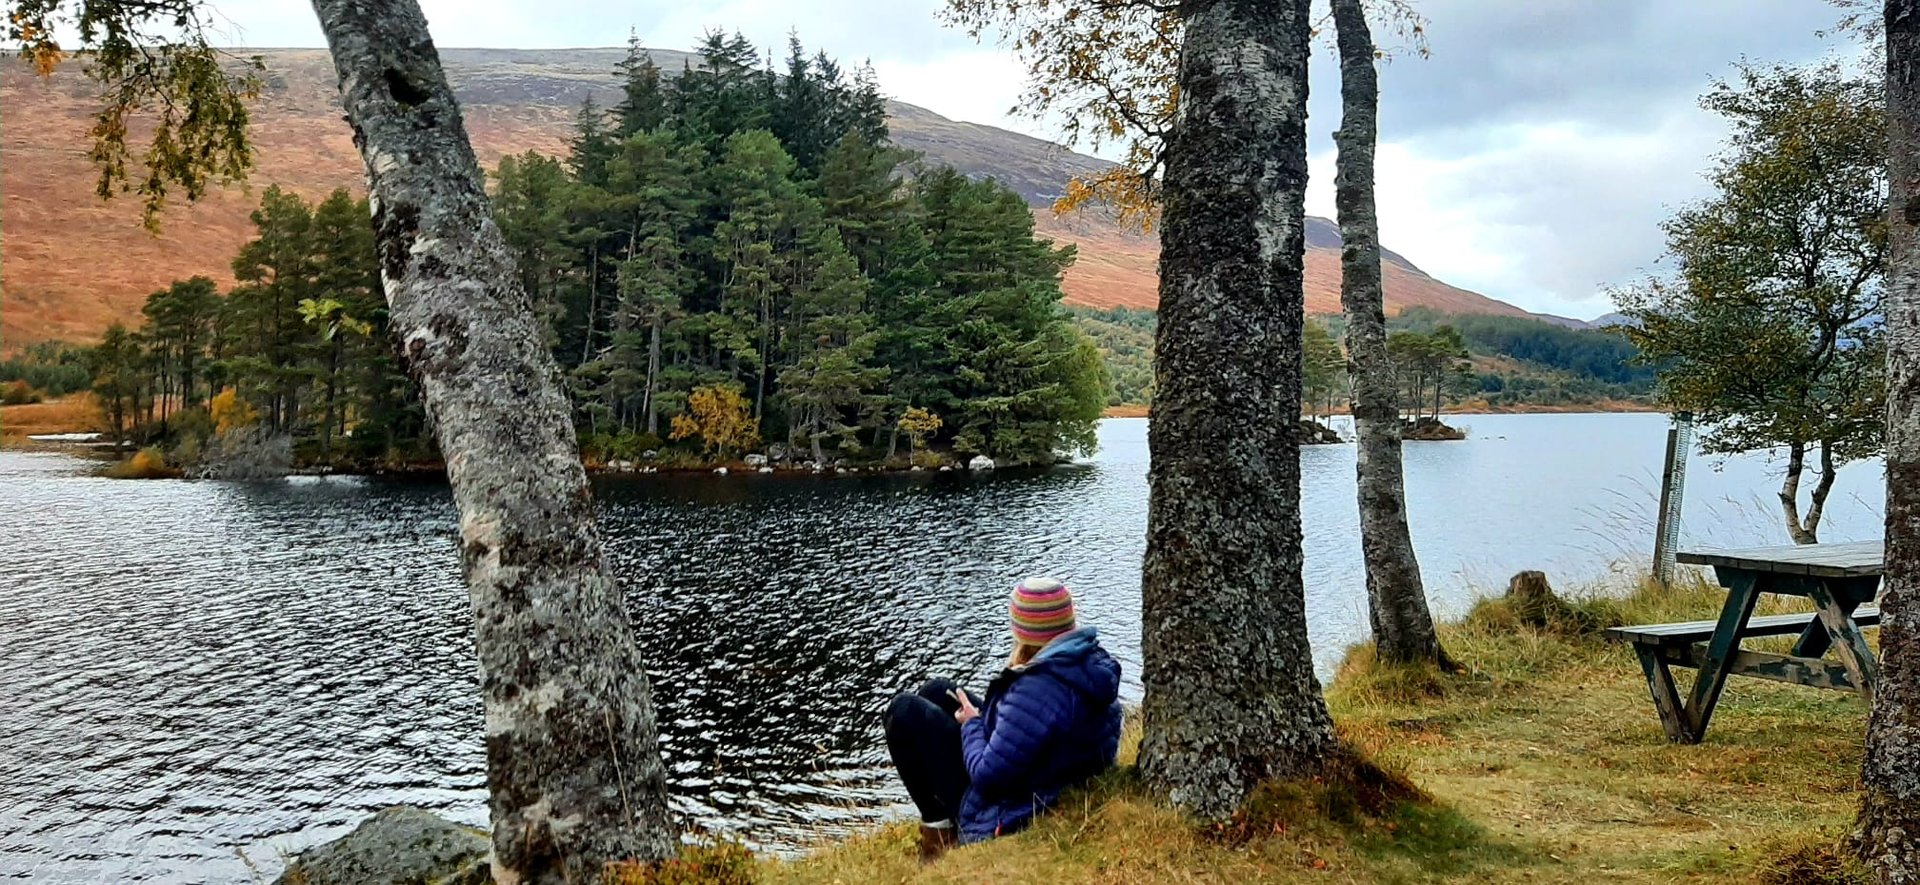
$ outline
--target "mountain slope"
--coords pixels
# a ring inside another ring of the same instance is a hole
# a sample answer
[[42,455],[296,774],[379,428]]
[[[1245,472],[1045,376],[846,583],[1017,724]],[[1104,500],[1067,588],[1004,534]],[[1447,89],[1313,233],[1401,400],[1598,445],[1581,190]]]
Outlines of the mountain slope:
[[[267,92],[253,108],[257,166],[248,187],[216,191],[199,205],[170,207],[157,237],[143,231],[133,199],[102,202],[93,196],[94,172],[85,156],[93,90],[71,62],[43,81],[16,59],[0,62],[0,100],[7,118],[0,140],[0,251],[0,346],[10,350],[41,339],[88,340],[114,320],[134,321],[147,294],[178,278],[202,273],[229,284],[229,259],[252,231],[248,218],[261,190],[273,183],[316,199],[335,187],[362,188],[361,165],[337,106],[331,62],[323,49],[257,50],[267,63]],[[1118,227],[1094,212],[1059,219],[1046,209],[1070,176],[1102,168],[1104,162],[1047,142],[992,127],[949,120],[925,109],[896,102],[889,105],[895,141],[971,175],[996,177],[1028,198],[1044,235],[1080,246],[1080,258],[1065,280],[1067,302],[1091,306],[1152,307],[1156,299],[1157,239]],[[504,154],[531,150],[562,154],[577,108],[590,92],[604,106],[613,102],[612,66],[625,50],[448,50],[440,51],[480,161],[488,169]],[[1389,309],[1422,305],[1446,312],[1527,315],[1522,309],[1437,281],[1390,251],[1385,271]],[[1339,232],[1325,219],[1309,219],[1306,307],[1314,313],[1338,312]],[[655,61],[671,75],[693,58],[686,53],[655,49]]]

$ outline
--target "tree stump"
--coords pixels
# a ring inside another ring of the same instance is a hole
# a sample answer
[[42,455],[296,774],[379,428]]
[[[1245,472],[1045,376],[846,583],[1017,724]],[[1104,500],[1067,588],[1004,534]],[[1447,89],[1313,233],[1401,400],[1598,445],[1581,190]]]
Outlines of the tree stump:
[[1520,571],[1511,578],[1506,595],[1507,604],[1522,624],[1542,629],[1569,626],[1577,620],[1574,609],[1554,592],[1543,572],[1535,570]]

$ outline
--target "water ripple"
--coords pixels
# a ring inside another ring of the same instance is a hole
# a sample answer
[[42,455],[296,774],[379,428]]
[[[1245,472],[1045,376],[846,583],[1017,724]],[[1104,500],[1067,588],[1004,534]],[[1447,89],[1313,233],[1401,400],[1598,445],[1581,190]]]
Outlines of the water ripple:
[[[450,501],[443,484],[331,479],[261,485],[103,481],[66,456],[0,452],[0,759],[0,881],[245,882],[275,873],[283,855],[343,833],[370,812],[395,803],[421,805],[474,825],[485,822],[481,713]],[[1145,422],[1106,421],[1095,463],[1037,474],[810,477],[645,477],[599,485],[603,530],[654,680],[675,810],[693,822],[788,851],[905,811],[879,736],[878,711],[890,695],[934,673],[980,684],[1005,653],[1005,591],[1014,579],[1042,572],[1064,577],[1125,667],[1127,698],[1139,696],[1139,568],[1145,525]],[[1664,425],[1654,416],[1475,418],[1476,441],[1407,446],[1413,526],[1438,609],[1457,613],[1471,600],[1470,579],[1489,584],[1524,566],[1592,574],[1649,538],[1646,474],[1658,460]],[[1366,628],[1348,446],[1303,453],[1310,622],[1322,671]],[[1771,540],[1769,509],[1741,523],[1738,497],[1764,491],[1764,462],[1695,473],[1692,538]],[[1871,537],[1878,524],[1877,469],[1843,472],[1828,537]]]

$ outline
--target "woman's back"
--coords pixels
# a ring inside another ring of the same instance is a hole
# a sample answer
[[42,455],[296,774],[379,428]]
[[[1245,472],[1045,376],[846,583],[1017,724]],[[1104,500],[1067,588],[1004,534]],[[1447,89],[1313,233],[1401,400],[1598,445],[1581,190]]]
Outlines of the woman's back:
[[988,688],[981,716],[963,727],[963,746],[971,785],[959,810],[963,842],[979,841],[1021,827],[1039,810],[1056,802],[1060,792],[1112,766],[1118,751],[1122,714],[1118,699],[1121,665],[1100,646],[1096,630],[1085,627],[1054,639],[1023,668],[1005,670]]

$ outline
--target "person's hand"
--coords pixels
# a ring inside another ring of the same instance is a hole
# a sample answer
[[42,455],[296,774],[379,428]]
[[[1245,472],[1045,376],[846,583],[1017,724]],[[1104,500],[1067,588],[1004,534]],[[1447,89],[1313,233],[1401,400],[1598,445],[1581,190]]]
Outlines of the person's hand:
[[949,693],[959,703],[959,709],[955,711],[954,716],[956,722],[962,725],[979,716],[979,711],[974,706],[964,689],[955,689]]

